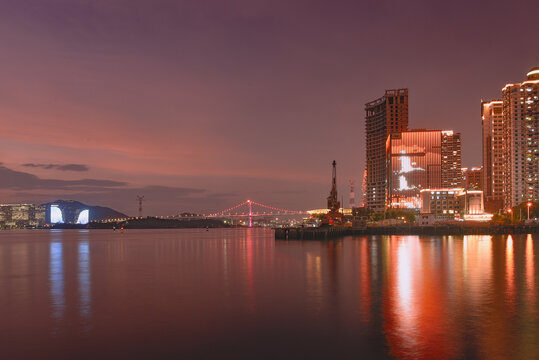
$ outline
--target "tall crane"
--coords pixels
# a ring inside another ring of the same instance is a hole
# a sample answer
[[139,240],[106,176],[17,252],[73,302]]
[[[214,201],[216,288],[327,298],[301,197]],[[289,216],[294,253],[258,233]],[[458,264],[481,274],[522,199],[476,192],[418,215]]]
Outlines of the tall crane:
[[332,212],[338,212],[340,207],[340,203],[338,200],[337,188],[336,183],[336,161],[334,160],[332,164],[333,168],[332,173],[332,187],[330,192],[330,196],[327,199],[328,209]]
[[139,217],[142,217],[142,204],[144,200],[144,196],[137,195],[137,200],[139,204],[138,213],[139,213]]
[[337,188],[336,181],[336,163],[335,159],[332,163],[332,188],[331,186],[330,194],[327,199],[327,204],[328,212],[324,215],[322,219],[321,226],[341,225],[342,221],[342,215],[339,211],[341,204],[338,198]]

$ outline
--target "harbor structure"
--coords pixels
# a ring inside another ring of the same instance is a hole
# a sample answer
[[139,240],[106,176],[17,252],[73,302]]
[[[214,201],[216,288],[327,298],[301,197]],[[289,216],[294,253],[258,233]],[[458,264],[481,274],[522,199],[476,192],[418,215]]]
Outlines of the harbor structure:
[[324,215],[323,219],[322,224],[330,224],[328,225],[340,224],[342,221],[342,213],[340,212],[341,204],[338,198],[336,175],[336,162],[335,159],[332,163],[332,186],[330,192],[330,194],[327,198],[327,206],[328,212]]

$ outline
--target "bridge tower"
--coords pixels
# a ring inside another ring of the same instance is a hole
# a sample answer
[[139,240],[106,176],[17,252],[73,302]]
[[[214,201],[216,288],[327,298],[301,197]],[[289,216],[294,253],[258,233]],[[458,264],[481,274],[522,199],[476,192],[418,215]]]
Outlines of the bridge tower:
[[142,217],[142,204],[144,200],[144,196],[137,195],[137,200],[139,204],[139,205],[138,211],[139,217]]
[[252,225],[252,204],[251,200],[247,200],[249,207],[249,226],[251,229]]

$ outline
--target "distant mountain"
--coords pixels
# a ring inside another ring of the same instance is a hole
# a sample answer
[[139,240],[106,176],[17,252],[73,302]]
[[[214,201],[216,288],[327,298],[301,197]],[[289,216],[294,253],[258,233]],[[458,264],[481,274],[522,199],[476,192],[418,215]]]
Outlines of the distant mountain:
[[46,206],[46,218],[50,220],[50,205],[57,205],[61,209],[64,214],[66,218],[67,222],[74,222],[75,214],[77,214],[81,211],[87,209],[89,210],[89,217],[90,221],[97,221],[109,219],[120,218],[125,218],[129,216],[107,207],[97,206],[90,206],[77,201],[71,200],[57,200],[57,201],[46,203],[41,206]]

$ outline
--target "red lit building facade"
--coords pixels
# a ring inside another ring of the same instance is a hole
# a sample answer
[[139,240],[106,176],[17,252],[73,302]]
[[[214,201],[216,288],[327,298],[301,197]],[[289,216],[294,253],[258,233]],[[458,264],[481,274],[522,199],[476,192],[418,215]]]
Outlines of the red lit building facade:
[[421,204],[420,190],[432,188],[453,188],[461,185],[461,155],[460,134],[451,131],[429,130],[414,130],[406,132],[393,133],[388,136],[386,144],[387,178],[387,208],[398,208],[421,209]]

